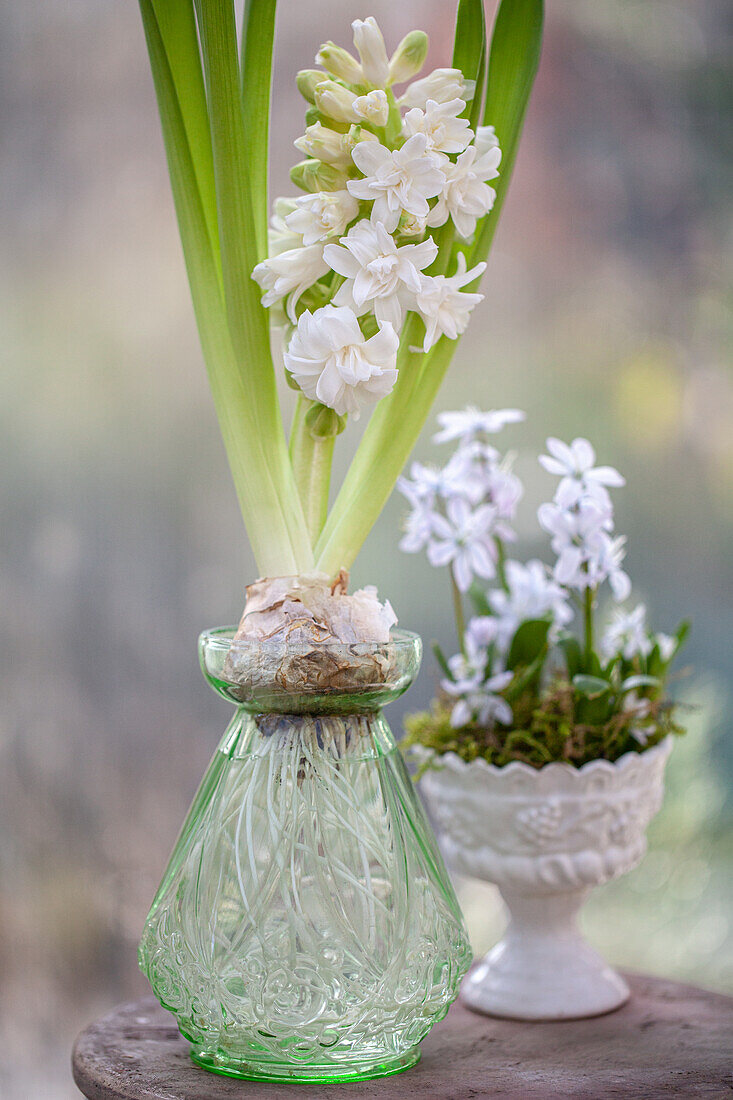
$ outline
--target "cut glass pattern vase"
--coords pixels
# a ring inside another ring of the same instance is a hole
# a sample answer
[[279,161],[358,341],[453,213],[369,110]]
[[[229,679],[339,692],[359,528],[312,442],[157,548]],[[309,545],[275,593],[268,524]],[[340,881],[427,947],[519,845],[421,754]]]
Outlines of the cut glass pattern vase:
[[447,1012],[469,963],[470,952],[462,916],[431,831],[380,707],[407,690],[420,664],[419,638],[397,630],[385,645],[234,643],[232,629],[204,632],[199,649],[206,679],[238,708],[197,793],[148,916],[140,949],[140,963],[162,1005],[175,1015],[195,1061],[211,1071],[253,1079],[321,1081],[368,1078],[397,1072],[417,1062],[420,1041]]

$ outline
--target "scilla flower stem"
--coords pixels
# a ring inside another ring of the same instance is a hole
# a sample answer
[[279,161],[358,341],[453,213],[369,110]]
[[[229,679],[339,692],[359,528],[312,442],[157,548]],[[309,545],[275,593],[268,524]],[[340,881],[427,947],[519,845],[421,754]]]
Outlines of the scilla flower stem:
[[588,668],[592,657],[594,645],[593,626],[593,610],[595,591],[593,588],[589,587],[585,589],[583,600],[584,640],[585,648],[585,658],[586,668]]
[[465,619],[461,592],[451,570],[450,574],[457,635],[460,642],[461,651],[466,657],[465,638]]

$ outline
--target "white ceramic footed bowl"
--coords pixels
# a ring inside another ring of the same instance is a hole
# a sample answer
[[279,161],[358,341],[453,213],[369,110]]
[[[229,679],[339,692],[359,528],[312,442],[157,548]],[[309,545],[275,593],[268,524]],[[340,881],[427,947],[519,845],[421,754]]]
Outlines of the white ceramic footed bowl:
[[590,889],[630,870],[646,853],[646,826],[662,805],[664,768],[672,746],[671,736],[647,751],[627,753],[614,763],[597,759],[577,768],[556,762],[537,769],[516,761],[500,768],[479,760],[468,764],[452,752],[435,759],[441,765],[425,772],[420,783],[448,861],[458,872],[497,884],[511,916],[505,936],[465,979],[461,995],[469,1007],[491,1014],[526,1019],[568,1019],[600,1014],[621,1006],[629,996],[628,986],[585,941],[576,926],[576,916]]

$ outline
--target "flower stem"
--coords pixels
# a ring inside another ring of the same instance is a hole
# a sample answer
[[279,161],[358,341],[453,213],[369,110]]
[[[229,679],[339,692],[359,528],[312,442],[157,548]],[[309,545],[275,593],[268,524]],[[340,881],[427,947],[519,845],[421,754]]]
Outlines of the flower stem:
[[301,394],[297,402],[290,439],[290,456],[312,546],[316,543],[324,526],[327,515],[335,436],[316,438],[309,430],[305,422],[305,417],[309,403]]
[[593,628],[593,611],[595,591],[592,587],[585,588],[583,603],[584,627],[585,651],[585,660],[586,670],[589,670],[594,647]]
[[497,537],[495,542],[497,553],[497,576],[504,591],[509,594],[509,588],[506,576],[506,570],[505,566],[506,560],[506,552],[503,541]]
[[450,573],[453,599],[454,613],[458,638],[461,650],[464,656],[466,656],[465,643],[465,619],[462,600],[462,595],[451,569]]

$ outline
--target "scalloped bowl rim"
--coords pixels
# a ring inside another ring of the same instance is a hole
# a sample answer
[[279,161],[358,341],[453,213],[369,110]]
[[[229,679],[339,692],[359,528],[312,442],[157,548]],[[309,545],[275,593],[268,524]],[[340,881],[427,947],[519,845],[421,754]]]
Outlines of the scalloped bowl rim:
[[[594,772],[603,772],[614,774],[623,771],[630,766],[632,761],[642,759],[649,761],[658,757],[665,759],[671,751],[673,743],[673,734],[668,734],[664,739],[652,747],[641,752],[630,750],[614,761],[598,758],[587,762],[577,768],[567,762],[555,761],[549,762],[536,769],[522,761],[513,761],[501,766],[489,763],[480,757],[468,763],[452,750],[445,753],[438,753],[423,746],[414,746],[423,749],[425,753],[432,752],[434,759],[445,761],[450,770],[464,772],[472,769],[496,777],[516,775],[533,776],[538,781],[541,776],[561,773],[565,775],[572,774],[579,780]],[[444,768],[433,767],[421,777],[426,778],[430,775],[437,776]]]

